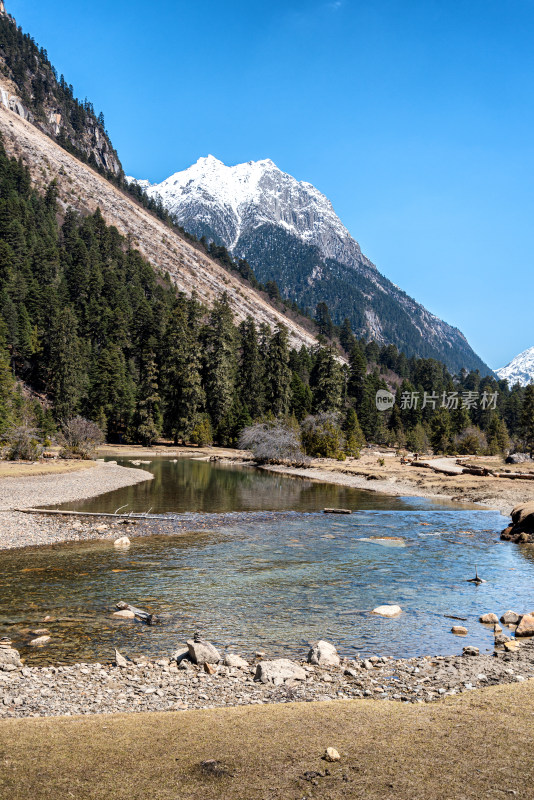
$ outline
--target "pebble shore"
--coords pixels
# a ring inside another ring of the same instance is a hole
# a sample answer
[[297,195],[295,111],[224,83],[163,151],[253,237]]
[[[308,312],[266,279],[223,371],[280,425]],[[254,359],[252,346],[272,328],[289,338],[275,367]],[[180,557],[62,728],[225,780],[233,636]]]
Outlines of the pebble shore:
[[492,654],[416,658],[395,660],[388,657],[373,657],[369,659],[342,659],[339,666],[326,668],[299,661],[306,680],[288,680],[279,685],[257,681],[257,667],[261,660],[255,656],[244,668],[215,665],[206,668],[185,660],[179,663],[170,657],[153,661],[140,657],[119,668],[114,663],[78,664],[68,666],[24,667],[0,673],[0,717],[32,717],[122,712],[155,711],[208,708],[254,704],[321,701],[341,699],[373,698],[377,700],[418,703],[436,701],[445,697],[493,685],[520,682],[534,677],[534,640],[528,640],[515,652],[496,651]]

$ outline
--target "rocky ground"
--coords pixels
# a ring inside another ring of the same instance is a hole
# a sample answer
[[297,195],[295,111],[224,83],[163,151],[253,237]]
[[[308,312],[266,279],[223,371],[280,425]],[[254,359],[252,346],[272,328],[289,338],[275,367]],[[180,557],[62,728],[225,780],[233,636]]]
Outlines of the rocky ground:
[[[348,458],[343,463],[332,459],[313,459],[309,467],[299,468],[280,466],[265,467],[272,471],[396,496],[415,496],[438,500],[451,500],[458,503],[481,505],[508,515],[514,507],[521,503],[534,500],[534,480],[511,479],[486,476],[463,474],[446,475],[416,464],[403,464],[393,450],[364,449],[359,459]],[[524,473],[530,476],[534,475],[534,463],[508,466],[500,456],[482,458],[470,457],[470,463],[493,470]],[[456,463],[456,459],[439,459],[440,464],[446,460],[451,467]]]
[[[282,659],[267,662],[258,654],[248,662],[229,652],[218,664],[197,664],[184,657],[185,648],[180,650],[171,658],[162,658],[154,662],[141,657],[129,662],[118,654],[114,663],[78,664],[68,666],[24,667],[14,655],[10,664],[0,671],[0,717],[29,717],[140,711],[161,711],[300,701],[369,698],[417,703],[428,702],[491,685],[521,682],[534,677],[534,640],[529,640],[513,651],[496,650],[494,654],[479,655],[475,648],[465,647],[463,656],[427,657],[395,660],[388,657],[341,659],[336,664],[323,666],[307,662],[298,663]],[[0,650],[0,654],[17,653],[6,644]]]

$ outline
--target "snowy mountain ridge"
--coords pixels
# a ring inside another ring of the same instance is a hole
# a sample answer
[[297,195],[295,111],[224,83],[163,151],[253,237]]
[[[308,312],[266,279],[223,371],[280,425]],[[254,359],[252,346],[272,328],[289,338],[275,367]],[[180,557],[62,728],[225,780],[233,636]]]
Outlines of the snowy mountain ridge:
[[509,364],[502,368],[495,370],[500,379],[507,379],[510,387],[518,383],[522,386],[525,386],[534,381],[534,347],[530,347],[515,357]]
[[[151,184],[145,180],[135,180],[149,196],[160,199],[165,207],[186,230],[194,217],[197,228],[204,220],[230,252],[234,252],[242,234],[265,224],[275,224],[306,243],[319,248],[323,257],[360,262],[374,268],[370,261],[362,255],[360,248],[336,214],[329,199],[308,182],[301,182],[281,170],[269,159],[228,166],[213,156],[207,155],[185,170],[177,172],[158,184]],[[218,222],[213,225],[214,215]]]
[[281,170],[269,159],[228,166],[213,156],[208,156],[159,183],[126,178],[136,183],[151,197],[160,201],[178,224],[191,234],[226,247],[233,257],[247,259],[259,282],[275,281],[284,297],[313,312],[319,302],[327,303],[335,323],[341,324],[347,317],[356,336],[373,339],[382,344],[394,344],[407,355],[440,359],[454,372],[464,369],[480,369],[483,374],[491,374],[491,370],[472,350],[462,333],[427,310],[381,274],[370,260],[362,253],[359,245],[336,214],[330,200],[310,183],[298,180]]

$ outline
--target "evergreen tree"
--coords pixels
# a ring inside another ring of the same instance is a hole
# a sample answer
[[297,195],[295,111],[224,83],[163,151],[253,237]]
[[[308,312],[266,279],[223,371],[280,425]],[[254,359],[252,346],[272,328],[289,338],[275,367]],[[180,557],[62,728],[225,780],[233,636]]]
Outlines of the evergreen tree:
[[345,451],[347,455],[354,457],[359,457],[361,449],[365,444],[365,438],[361,429],[356,412],[351,406],[347,411],[343,425],[343,429],[346,441],[345,446]]
[[68,420],[74,417],[78,413],[82,384],[82,365],[80,359],[80,348],[77,333],[76,318],[71,308],[67,307],[56,312],[52,319],[48,339],[49,360],[48,381],[47,388],[53,402],[55,419],[59,421]]
[[141,381],[140,381],[135,419],[135,435],[144,446],[150,446],[160,433],[160,400],[156,362],[154,353],[149,352],[142,367]]
[[362,403],[364,390],[364,385],[367,369],[367,362],[359,344],[355,341],[350,352],[349,359],[349,376],[347,389],[349,397],[354,398],[357,410]]
[[328,307],[325,302],[319,302],[316,307],[315,317],[319,335],[330,339],[333,337],[334,327]]
[[292,374],[289,365],[289,359],[288,330],[284,325],[278,324],[270,340],[266,362],[265,377],[265,388],[267,411],[277,417],[288,414],[291,395],[291,386]]
[[204,330],[204,384],[206,395],[206,404],[214,427],[216,432],[231,410],[234,400],[236,369],[236,339],[232,313],[226,293],[221,298],[215,301]]
[[434,412],[431,419],[430,426],[430,442],[434,453],[447,453],[450,447],[451,429],[451,425],[450,414],[446,408],[440,408]]
[[315,413],[326,412],[337,412],[341,407],[343,388],[343,376],[340,363],[336,357],[333,347],[319,347],[315,350],[315,363],[310,378],[310,382],[313,393],[313,409]]
[[239,395],[242,405],[248,409],[248,412],[254,420],[262,414],[264,400],[262,380],[263,376],[263,367],[260,352],[257,330],[252,317],[248,316],[246,320],[239,325],[240,343],[239,386]]
[[521,419],[523,434],[527,448],[530,452],[532,456],[534,452],[534,384],[531,384],[526,387],[524,394],[524,399]]

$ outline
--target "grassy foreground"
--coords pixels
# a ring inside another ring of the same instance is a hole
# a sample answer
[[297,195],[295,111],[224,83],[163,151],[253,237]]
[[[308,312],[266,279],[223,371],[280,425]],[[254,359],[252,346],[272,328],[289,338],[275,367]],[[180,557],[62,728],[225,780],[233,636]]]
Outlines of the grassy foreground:
[[[435,704],[414,706],[388,702],[356,701],[243,707],[213,710],[46,719],[5,720],[0,723],[0,798],[44,800],[71,798],[78,800],[211,800],[215,798],[282,800],[357,798],[368,800],[452,800],[513,797],[534,798],[534,758],[531,751],[534,722],[533,681],[511,686],[494,687]],[[341,763],[328,764],[320,758],[329,745],[341,753]],[[218,762],[215,766],[200,766],[209,759]]]

